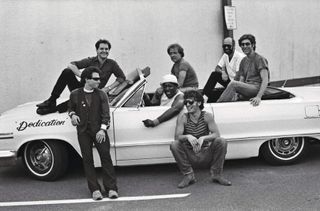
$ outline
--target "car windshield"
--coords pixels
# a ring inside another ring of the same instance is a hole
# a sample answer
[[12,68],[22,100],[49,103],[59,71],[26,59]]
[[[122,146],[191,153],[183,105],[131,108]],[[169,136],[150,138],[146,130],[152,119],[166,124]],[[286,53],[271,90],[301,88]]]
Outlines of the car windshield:
[[111,108],[112,107],[117,107],[121,106],[128,107],[135,107],[141,104],[142,97],[144,92],[144,89],[146,81],[144,78],[142,78],[133,84],[129,84],[125,87],[123,89],[117,96],[114,96],[110,95],[109,99]]

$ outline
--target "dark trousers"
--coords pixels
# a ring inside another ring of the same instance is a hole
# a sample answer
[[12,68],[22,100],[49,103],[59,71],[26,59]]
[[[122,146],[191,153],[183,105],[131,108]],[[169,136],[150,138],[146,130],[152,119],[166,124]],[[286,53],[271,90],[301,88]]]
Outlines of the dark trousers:
[[81,84],[77,79],[75,75],[71,69],[67,68],[63,70],[58,79],[55,85],[51,94],[52,97],[56,99],[60,97],[61,94],[68,85],[69,90],[71,91],[73,90],[84,86],[84,84]]
[[[60,97],[60,96],[66,87],[71,91],[84,86],[85,85],[78,81],[75,75],[71,69],[67,68],[63,70],[58,79],[52,91],[50,99],[55,100]],[[57,109],[60,113],[63,112],[67,111],[68,107],[68,101],[66,101],[57,106]]]
[[229,85],[230,80],[229,77],[227,81],[224,81],[222,78],[222,73],[220,72],[214,72],[216,71],[212,72],[204,87],[203,92],[203,94],[207,96],[208,98],[208,102],[216,102],[218,99],[221,93],[217,92],[214,90],[217,83],[221,84],[223,87],[227,87],[228,83]]
[[210,172],[212,176],[221,176],[223,171],[223,167],[227,150],[227,143],[225,139],[218,137],[206,148],[202,148],[199,153],[195,153],[192,148],[188,147],[191,146],[181,141],[176,140],[170,145],[170,149],[182,174],[185,175],[193,173],[193,167],[200,168],[210,167]]
[[78,134],[78,139],[82,155],[84,169],[88,184],[89,189],[91,193],[96,190],[100,190],[100,187],[98,183],[96,172],[94,167],[93,152],[92,150],[93,142],[96,147],[98,151],[100,157],[102,168],[102,172],[103,184],[106,191],[113,190],[117,191],[116,178],[115,172],[110,154],[110,143],[107,133],[106,136],[106,141],[98,144],[95,137],[97,135],[88,130]]

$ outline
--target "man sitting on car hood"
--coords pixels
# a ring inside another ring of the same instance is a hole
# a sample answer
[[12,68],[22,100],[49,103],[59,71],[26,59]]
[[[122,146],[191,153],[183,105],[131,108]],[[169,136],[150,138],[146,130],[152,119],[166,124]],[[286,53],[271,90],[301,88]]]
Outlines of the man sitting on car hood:
[[167,110],[161,115],[155,119],[153,120],[149,119],[143,120],[144,125],[147,127],[155,127],[161,123],[166,121],[174,117],[180,113],[184,106],[184,96],[182,92],[180,91],[178,87],[179,87],[177,79],[174,75],[169,74],[164,76],[163,77],[161,83],[160,82],[161,87],[156,90],[151,102],[152,105],[169,106],[171,107]]

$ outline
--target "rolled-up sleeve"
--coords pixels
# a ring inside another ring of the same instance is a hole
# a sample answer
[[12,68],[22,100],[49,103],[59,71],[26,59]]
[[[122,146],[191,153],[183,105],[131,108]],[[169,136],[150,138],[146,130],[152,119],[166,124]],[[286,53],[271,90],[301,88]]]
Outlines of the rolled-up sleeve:
[[114,74],[116,78],[116,82],[117,81],[121,83],[125,81],[126,79],[126,78],[122,70],[118,64],[116,63],[118,62],[114,62],[114,66],[113,70],[114,70],[113,74]]

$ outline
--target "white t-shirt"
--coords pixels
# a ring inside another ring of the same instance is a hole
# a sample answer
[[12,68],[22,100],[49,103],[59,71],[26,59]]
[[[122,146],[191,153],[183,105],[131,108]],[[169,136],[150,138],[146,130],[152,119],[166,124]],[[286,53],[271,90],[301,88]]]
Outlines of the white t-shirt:
[[245,57],[245,54],[242,53],[236,50],[235,50],[234,54],[230,62],[229,63],[229,58],[227,54],[224,53],[218,63],[218,66],[222,68],[224,68],[225,67],[229,76],[230,80],[233,80],[236,74],[236,73],[239,69],[240,64],[242,59]]
[[160,105],[163,106],[172,106],[173,103],[175,99],[178,95],[182,94],[183,93],[179,90],[177,90],[177,93],[171,98],[170,99],[163,93],[161,97],[161,101]]

